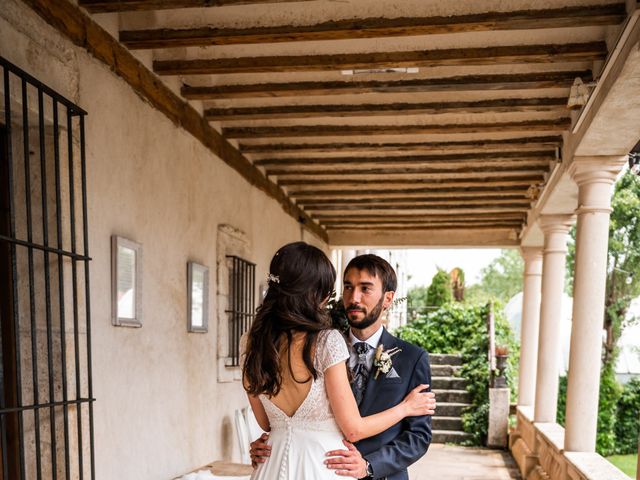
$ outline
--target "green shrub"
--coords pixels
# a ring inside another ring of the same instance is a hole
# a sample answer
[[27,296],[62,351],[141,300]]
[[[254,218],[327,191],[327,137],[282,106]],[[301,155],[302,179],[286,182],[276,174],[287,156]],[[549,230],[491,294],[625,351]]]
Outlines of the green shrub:
[[[608,365],[603,367],[601,373],[598,412],[596,446],[596,451],[601,455],[606,456],[618,453],[623,453],[620,449],[620,441],[617,437],[617,418],[619,418],[619,410],[618,403],[622,393],[622,389],[615,377],[615,373],[612,366]],[[567,377],[560,377],[559,384],[557,422],[561,425],[565,426]],[[636,430],[634,447],[636,450],[638,435]]]
[[565,427],[566,419],[566,406],[567,384],[567,377],[562,375],[559,379],[559,388],[557,404],[557,423]]
[[606,364],[601,372],[598,413],[596,451],[601,455],[606,456],[618,453],[616,449],[616,434],[615,430],[616,424],[617,405],[622,393],[622,389],[615,377],[614,369],[612,364]]
[[441,306],[453,301],[453,296],[450,276],[446,271],[439,269],[432,279],[432,282],[427,291],[427,306]]
[[617,418],[615,430],[616,434],[616,453],[625,454],[636,453],[638,446],[638,439],[640,435],[640,378],[634,378],[629,383],[624,386],[622,394],[617,405]]
[[[471,445],[480,445],[485,442],[488,430],[489,388],[489,367],[487,357],[489,342],[487,327],[487,318],[489,310],[486,305],[474,305],[455,303],[449,303],[442,306],[437,310],[421,316],[416,320],[396,330],[395,334],[404,340],[418,345],[431,353],[450,354],[462,354],[464,363],[459,374],[467,380],[472,404],[462,416],[464,431],[472,435]],[[496,344],[508,346],[510,354],[505,374],[512,391],[512,397],[515,398],[515,388],[517,381],[518,347],[512,336],[508,323],[502,313],[502,308],[498,305],[493,308],[495,313]]]

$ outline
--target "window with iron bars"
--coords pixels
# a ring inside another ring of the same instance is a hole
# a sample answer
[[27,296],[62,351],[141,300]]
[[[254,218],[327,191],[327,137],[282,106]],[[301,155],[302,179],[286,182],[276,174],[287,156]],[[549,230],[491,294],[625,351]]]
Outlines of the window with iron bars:
[[226,311],[229,323],[229,356],[231,360],[227,366],[232,367],[236,367],[240,365],[240,340],[243,334],[247,332],[255,316],[255,264],[254,264],[237,256],[230,255],[226,256],[229,268],[229,307]]
[[84,124],[86,112],[27,73],[0,57],[0,104],[3,108],[0,120],[0,448],[0,480],[53,479],[95,479],[89,278],[86,175]]

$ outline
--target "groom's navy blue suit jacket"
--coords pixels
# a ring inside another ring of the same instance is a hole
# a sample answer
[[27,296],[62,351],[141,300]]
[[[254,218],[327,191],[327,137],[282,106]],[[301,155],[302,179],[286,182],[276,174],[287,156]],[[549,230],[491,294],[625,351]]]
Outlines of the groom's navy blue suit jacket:
[[[386,478],[390,480],[408,480],[407,467],[423,456],[427,451],[432,437],[430,416],[408,417],[385,431],[373,437],[367,438],[354,444],[372,467],[375,479]],[[374,380],[376,368],[372,368],[359,409],[362,417],[378,413],[400,403],[413,388],[420,384],[431,384],[431,374],[428,355],[426,351],[421,348],[403,341],[393,336],[384,329],[380,341],[384,346],[385,351],[398,346],[402,351],[392,357],[393,368],[397,374],[381,374]]]

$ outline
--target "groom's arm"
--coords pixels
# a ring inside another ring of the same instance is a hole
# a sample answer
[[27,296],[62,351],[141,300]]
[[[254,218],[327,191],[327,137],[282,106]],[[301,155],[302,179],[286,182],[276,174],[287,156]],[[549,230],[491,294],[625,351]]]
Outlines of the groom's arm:
[[[409,466],[414,463],[426,453],[432,438],[431,423],[431,416],[421,416],[419,417],[408,417],[403,420],[403,432],[391,442],[377,450],[366,455],[366,460],[370,463],[373,473],[373,478],[382,478],[404,470]],[[423,350],[416,364],[407,389],[409,391],[420,384],[431,384],[431,372],[427,353]]]

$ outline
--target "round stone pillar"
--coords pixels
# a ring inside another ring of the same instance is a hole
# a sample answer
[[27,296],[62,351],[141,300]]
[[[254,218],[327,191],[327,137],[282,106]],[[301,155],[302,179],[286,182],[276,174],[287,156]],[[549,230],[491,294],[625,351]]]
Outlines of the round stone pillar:
[[565,450],[577,452],[595,452],[601,362],[602,340],[605,294],[610,206],[612,186],[627,158],[626,157],[576,157],[569,171],[579,188],[578,201],[573,313],[568,381],[565,438]]
[[534,412],[534,422],[556,423],[558,387],[558,378],[560,355],[560,320],[565,278],[565,270],[568,232],[573,223],[573,215],[541,215],[540,220],[540,225],[544,233],[544,243],[539,333],[535,403]]
[[523,300],[521,322],[521,340],[519,374],[518,395],[518,406],[533,406],[535,398],[536,374],[540,312],[542,264],[542,247],[523,247],[520,252],[524,260]]

